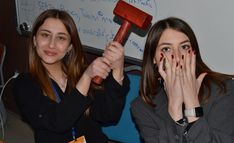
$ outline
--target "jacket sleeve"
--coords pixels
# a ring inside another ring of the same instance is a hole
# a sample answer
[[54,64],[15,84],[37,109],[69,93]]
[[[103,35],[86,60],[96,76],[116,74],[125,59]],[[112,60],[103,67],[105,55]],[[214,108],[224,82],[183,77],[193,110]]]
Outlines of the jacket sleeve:
[[13,87],[13,93],[16,100],[18,106],[25,120],[30,123],[30,125],[34,128],[44,129],[53,131],[58,132],[62,132],[66,130],[71,128],[79,117],[83,115],[84,112],[88,107],[91,103],[91,99],[84,97],[79,91],[74,89],[71,93],[71,95],[65,96],[61,102],[57,103],[53,101],[43,94],[42,90],[41,90],[39,85],[28,75],[23,74],[18,77],[15,81]]
[[219,95],[218,90],[213,88],[211,97],[208,104],[203,105],[204,112],[204,116],[199,118],[192,126],[187,132],[186,130],[186,126],[181,126],[175,123],[166,112],[166,110],[157,113],[149,108],[144,104],[142,100],[134,100],[131,105],[131,110],[136,123],[139,129],[139,133],[146,143],[166,143],[170,142],[183,143],[233,143],[234,141],[234,95],[234,86],[233,81],[229,81],[227,85],[227,93],[223,95]]
[[114,79],[111,73],[104,81],[103,84],[103,89],[99,90],[95,90],[94,100],[91,106],[91,117],[96,121],[102,124],[103,126],[116,124],[119,120],[120,118],[125,104],[126,96],[129,90],[129,86],[130,82],[128,77],[127,74],[124,74],[123,84],[122,86],[117,82]]
[[188,132],[185,137],[187,142],[200,143],[200,142],[205,143],[233,143],[234,141],[234,83],[232,80],[228,80],[226,86],[227,84],[227,93],[223,95],[219,95],[217,90],[213,90],[212,96],[213,96],[210,100],[210,106],[208,110],[205,110],[204,116],[197,120],[193,125]]
[[[147,107],[140,98],[141,97],[137,97],[131,104],[131,112],[134,118],[134,120],[139,131],[141,137],[144,141],[146,143],[171,143],[178,142],[179,138],[174,132],[172,126],[176,126],[176,122],[175,124],[173,121],[171,121],[167,124],[166,125],[164,119],[161,119],[160,116],[155,115],[154,111]],[[170,137],[168,136],[169,134],[170,136]]]

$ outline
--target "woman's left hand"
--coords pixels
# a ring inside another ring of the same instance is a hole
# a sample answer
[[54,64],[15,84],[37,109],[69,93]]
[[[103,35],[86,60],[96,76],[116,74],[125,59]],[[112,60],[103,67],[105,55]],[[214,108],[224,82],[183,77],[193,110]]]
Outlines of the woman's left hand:
[[104,57],[110,62],[109,65],[113,70],[119,68],[123,68],[124,64],[124,48],[120,43],[116,42],[110,42],[106,47],[104,51],[103,56]]
[[190,50],[184,55],[182,55],[182,59],[180,62],[180,78],[182,86],[182,89],[185,107],[187,109],[189,109],[200,106],[198,96],[201,85],[202,82],[207,73],[201,73],[196,79],[196,55],[194,51]]
[[104,52],[103,55],[104,58],[108,59],[109,63],[108,63],[110,67],[113,71],[112,72],[113,76],[117,82],[120,82],[118,83],[122,84],[123,77],[124,63],[124,48],[120,43],[116,42],[110,42],[106,47]]

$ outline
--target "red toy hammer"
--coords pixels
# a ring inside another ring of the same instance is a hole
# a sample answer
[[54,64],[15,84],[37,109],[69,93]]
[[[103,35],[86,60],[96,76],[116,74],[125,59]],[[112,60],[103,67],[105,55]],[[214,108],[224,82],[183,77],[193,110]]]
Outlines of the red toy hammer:
[[[138,28],[143,29],[147,29],[150,24],[151,24],[152,16],[139,9],[138,9],[127,3],[122,0],[119,0],[113,12],[116,16],[118,16],[123,20],[122,23],[122,24],[114,38],[114,41],[116,41],[122,44],[128,33],[129,29],[130,29],[132,24],[136,25]],[[101,77],[95,76],[92,81],[97,84],[101,84],[101,83],[103,79]]]

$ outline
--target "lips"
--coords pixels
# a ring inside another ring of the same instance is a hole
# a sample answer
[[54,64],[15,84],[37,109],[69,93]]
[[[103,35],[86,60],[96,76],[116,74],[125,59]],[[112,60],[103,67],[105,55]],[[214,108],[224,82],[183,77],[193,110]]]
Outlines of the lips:
[[58,54],[55,52],[50,51],[46,50],[45,49],[44,53],[49,56],[54,56]]

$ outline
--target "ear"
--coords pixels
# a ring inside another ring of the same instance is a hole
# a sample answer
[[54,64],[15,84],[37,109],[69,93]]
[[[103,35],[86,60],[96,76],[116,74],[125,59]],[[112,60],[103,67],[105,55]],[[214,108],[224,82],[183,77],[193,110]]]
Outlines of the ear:
[[71,43],[69,47],[68,46],[67,52],[71,52],[70,51],[73,47],[73,45]]
[[36,48],[37,43],[36,45],[36,38],[37,37],[33,36],[33,43]]
[[156,64],[156,58],[153,59],[153,64]]

